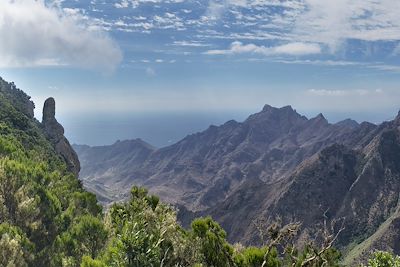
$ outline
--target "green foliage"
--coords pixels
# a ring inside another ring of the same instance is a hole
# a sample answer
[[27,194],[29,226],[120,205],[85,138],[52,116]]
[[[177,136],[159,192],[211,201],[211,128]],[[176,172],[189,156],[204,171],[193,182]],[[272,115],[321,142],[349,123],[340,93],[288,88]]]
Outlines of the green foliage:
[[235,265],[242,267],[257,267],[262,266],[265,260],[265,266],[272,267],[277,267],[282,266],[281,260],[279,259],[277,249],[273,247],[270,252],[267,247],[257,248],[259,247],[247,247],[249,248],[244,248],[240,251],[236,252],[234,257]]
[[81,267],[106,267],[106,265],[100,261],[98,260],[94,260],[90,257],[88,256],[84,256],[82,259]]
[[392,254],[388,252],[378,251],[372,255],[371,259],[369,259],[368,263],[368,267],[400,267],[400,257]]
[[[147,194],[147,190],[137,187],[133,187],[131,191],[131,199],[128,203],[114,204],[110,209],[108,218],[113,235],[105,252],[103,258],[104,262],[109,266],[174,266],[177,264],[183,265],[190,261],[193,253],[189,252],[189,241],[184,230],[177,224],[175,211],[167,205],[160,203],[158,198]],[[184,266],[192,266],[188,264]]]
[[104,245],[108,234],[103,224],[99,219],[89,215],[85,215],[78,219],[78,223],[73,226],[70,231],[73,239],[77,241],[79,249],[82,254],[88,255],[94,258],[96,257]]
[[202,255],[202,259],[203,263],[207,266],[213,266],[217,267],[228,266],[234,266],[232,258],[233,252],[233,248],[227,243],[226,238],[226,232],[214,221],[209,217],[196,219],[192,223],[192,228],[193,234],[195,239],[199,239],[200,245],[201,243],[200,250]]

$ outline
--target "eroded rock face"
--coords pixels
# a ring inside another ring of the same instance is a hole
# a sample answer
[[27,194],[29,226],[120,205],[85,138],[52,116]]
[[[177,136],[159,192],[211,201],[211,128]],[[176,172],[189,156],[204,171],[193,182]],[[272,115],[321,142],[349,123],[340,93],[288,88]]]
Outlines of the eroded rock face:
[[47,137],[55,147],[56,152],[60,154],[65,160],[68,166],[69,170],[73,172],[76,175],[78,175],[80,170],[80,163],[77,155],[64,135],[64,129],[62,125],[56,120],[55,115],[55,102],[54,98],[49,98],[44,102],[42,124],[44,127]]

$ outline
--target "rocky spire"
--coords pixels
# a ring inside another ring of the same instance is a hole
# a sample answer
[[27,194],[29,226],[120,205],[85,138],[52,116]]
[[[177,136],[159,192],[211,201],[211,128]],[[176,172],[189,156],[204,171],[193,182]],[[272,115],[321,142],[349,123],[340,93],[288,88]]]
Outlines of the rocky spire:
[[58,123],[58,122],[55,117],[55,102],[54,98],[51,97],[46,100],[44,104],[43,109],[42,123],[45,128],[46,133],[47,135],[51,140],[56,142],[64,137],[64,129],[62,125]]
[[55,102],[54,98],[48,98],[44,104],[43,111],[42,124],[44,128],[47,137],[53,145],[57,153],[61,155],[65,160],[70,171],[71,171],[76,175],[78,175],[80,170],[80,163],[77,155],[64,135],[64,129],[62,125],[56,120],[55,115]]
[[45,101],[43,109],[43,116],[42,121],[55,120],[55,102],[54,98],[50,97]]

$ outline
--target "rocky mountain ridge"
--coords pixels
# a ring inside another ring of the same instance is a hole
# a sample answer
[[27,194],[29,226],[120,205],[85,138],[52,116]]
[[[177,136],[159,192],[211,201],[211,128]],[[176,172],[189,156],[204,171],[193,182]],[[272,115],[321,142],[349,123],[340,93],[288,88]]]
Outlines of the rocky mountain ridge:
[[[255,222],[260,221],[271,223],[279,217],[285,222],[298,221],[302,223],[302,231],[298,241],[316,237],[324,221],[324,213],[329,223],[344,220],[345,229],[338,240],[338,245],[347,250],[353,258],[374,246],[399,252],[393,242],[395,236],[400,236],[399,229],[395,227],[400,190],[400,140],[399,136],[400,116],[392,121],[376,125],[366,122],[360,124],[349,119],[332,125],[321,114],[310,120],[299,114],[289,106],[277,108],[266,105],[261,112],[253,115],[243,122],[230,121],[220,126],[211,126],[203,132],[188,136],[179,142],[166,148],[157,149],[136,140],[132,141],[132,149],[127,149],[129,153],[119,153],[118,144],[101,148],[105,151],[113,151],[104,161],[99,157],[92,158],[91,154],[100,148],[75,147],[83,163],[82,178],[87,185],[94,185],[109,193],[109,201],[124,197],[123,189],[134,183],[146,187],[167,201],[181,208],[181,219],[183,223],[195,216],[210,214],[227,230],[229,240],[258,245],[260,241]],[[362,243],[375,234],[386,221],[387,226],[368,246]],[[98,172],[86,171],[99,164],[103,170]],[[113,192],[120,192],[116,199],[112,197]],[[114,160],[119,164],[109,165]]]
[[[110,147],[96,147],[89,149],[79,146],[74,147],[77,151],[84,166],[80,177],[86,182],[93,180],[110,187],[114,186],[121,188],[128,184],[134,183],[146,186],[170,202],[184,205],[195,211],[206,209],[221,200],[223,196],[210,197],[214,189],[227,195],[246,179],[257,178],[267,183],[273,183],[289,175],[294,168],[305,158],[311,156],[325,147],[336,142],[347,142],[345,136],[353,134],[355,128],[369,129],[374,125],[334,124],[329,124],[322,114],[312,119],[307,119],[288,106],[279,109],[266,105],[261,112],[250,116],[247,120],[242,123],[230,121],[220,126],[210,126],[206,131],[188,136],[179,142],[166,148],[156,149],[147,144],[137,140],[128,141],[132,146],[128,153],[121,151],[113,155],[109,155],[109,151],[118,151],[120,146],[118,142]],[[137,153],[141,150],[133,148],[141,144],[145,152],[140,155],[134,155],[129,153]],[[93,154],[105,155],[105,159],[98,156],[94,159]],[[185,192],[197,192],[195,196]],[[353,136],[358,141],[361,137]],[[100,151],[108,151],[107,155]],[[118,180],[116,185],[116,176]]]

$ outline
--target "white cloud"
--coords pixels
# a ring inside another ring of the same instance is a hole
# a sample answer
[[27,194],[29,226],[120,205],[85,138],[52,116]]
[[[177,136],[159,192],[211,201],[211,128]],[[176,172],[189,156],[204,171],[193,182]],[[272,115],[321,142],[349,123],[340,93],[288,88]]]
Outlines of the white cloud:
[[355,39],[363,41],[391,41],[400,39],[400,22],[398,12],[400,5],[399,1],[385,0],[378,1],[372,0],[337,0],[331,1],[309,0],[305,0],[306,10],[296,20],[296,25],[294,31],[296,38],[302,40],[326,43],[331,47],[332,51],[338,50],[344,41],[350,39]]
[[321,47],[317,44],[313,43],[293,42],[295,43],[290,43],[278,46],[272,48],[274,54],[278,54],[297,55],[317,54],[321,53]]
[[143,4],[156,4],[163,3],[167,4],[178,3],[184,2],[186,0],[120,0],[120,1],[114,4],[114,7],[119,9],[122,8],[128,8],[130,5],[132,8],[136,8]]
[[225,3],[221,3],[211,0],[213,1],[210,1],[205,15],[207,16],[205,18],[209,19],[214,20],[220,19],[223,14],[226,10],[226,5]]
[[228,50],[209,50],[204,54],[213,55],[219,55],[240,54],[251,53],[255,54],[259,54],[267,56],[274,55],[286,55],[297,56],[315,54],[321,54],[321,48],[318,44],[312,43],[307,43],[297,42],[291,43],[275,46],[268,47],[262,46],[258,46],[254,44],[244,44],[238,41],[233,42]]
[[210,44],[202,43],[204,42],[194,41],[174,41],[172,45],[176,46],[193,47],[205,47],[210,46]]
[[122,60],[122,54],[120,49],[114,41],[96,25],[91,24],[91,20],[74,9],[61,9],[54,5],[50,6],[45,4],[44,0],[1,0],[0,5],[0,67],[26,67],[49,66],[61,66],[65,65],[78,67],[99,69],[108,71],[112,71]]
[[119,3],[115,3],[114,6],[117,8],[125,8],[129,7],[129,2],[127,0],[123,0]]
[[[210,24],[214,23],[212,19],[219,19],[230,26],[231,30],[207,37],[228,38],[237,35],[236,40],[250,39],[257,40],[271,40],[280,41],[285,40],[292,43],[319,43],[330,49],[325,52],[335,53],[348,49],[347,44],[348,40],[358,40],[366,43],[380,41],[400,41],[400,22],[398,12],[400,5],[400,1],[386,0],[377,1],[373,0],[296,0],[211,0],[208,5],[205,18],[206,22]],[[228,10],[236,19],[231,23],[228,18]],[[393,54],[398,56],[400,49],[396,48]],[[225,13],[227,18],[221,19]],[[243,27],[247,27],[246,31],[242,31]],[[274,7],[279,7],[279,11]],[[240,32],[235,29],[240,29]]]

